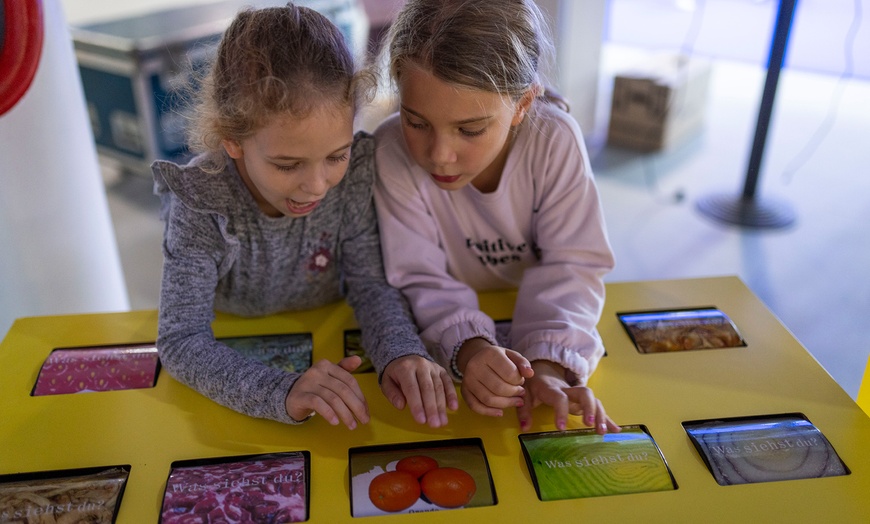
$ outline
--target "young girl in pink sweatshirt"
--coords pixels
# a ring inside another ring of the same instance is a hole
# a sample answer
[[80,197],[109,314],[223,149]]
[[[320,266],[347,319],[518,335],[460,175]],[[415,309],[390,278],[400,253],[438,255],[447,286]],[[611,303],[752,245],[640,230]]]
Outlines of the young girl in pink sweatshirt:
[[[501,417],[505,408],[516,407],[521,430],[530,428],[532,408],[543,403],[554,407],[556,428],[565,429],[568,415],[580,415],[600,433],[620,430],[585,383],[605,352],[596,328],[604,300],[603,276],[614,266],[599,199],[579,125],[568,114],[565,105],[544,92],[537,70],[548,46],[541,14],[532,0],[409,0],[399,14],[387,41],[391,77],[398,88],[401,109],[376,130],[378,176],[376,198],[387,279],[407,296],[428,351],[460,381],[463,398],[474,412]],[[493,320],[479,310],[476,291],[519,288],[509,340],[498,340]]]

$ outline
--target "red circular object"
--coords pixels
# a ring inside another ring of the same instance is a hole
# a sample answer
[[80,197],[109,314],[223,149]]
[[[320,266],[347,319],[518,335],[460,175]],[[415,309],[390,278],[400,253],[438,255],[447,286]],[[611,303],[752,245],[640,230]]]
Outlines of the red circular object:
[[467,505],[472,499],[476,491],[476,482],[470,474],[463,470],[451,467],[444,467],[434,469],[424,474],[420,481],[422,494],[432,503],[443,508],[456,508]]
[[412,474],[402,471],[390,471],[381,473],[372,479],[369,485],[369,499],[377,508],[387,512],[394,512],[401,511],[410,507],[419,499],[421,492],[420,482]]
[[15,105],[29,88],[35,74],[40,58],[43,44],[44,32],[42,4],[41,0],[0,0],[0,4],[4,10],[4,32],[0,33],[2,44],[0,48],[0,115],[4,114]]
[[424,455],[416,455],[406,457],[398,461],[396,468],[397,471],[405,471],[410,473],[418,479],[431,470],[439,467],[438,462],[432,458]]

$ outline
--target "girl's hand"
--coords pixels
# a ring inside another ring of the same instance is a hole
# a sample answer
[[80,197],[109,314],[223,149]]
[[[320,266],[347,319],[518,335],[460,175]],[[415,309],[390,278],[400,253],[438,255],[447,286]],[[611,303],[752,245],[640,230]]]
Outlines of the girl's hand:
[[351,374],[361,363],[359,355],[343,358],[337,365],[325,359],[319,361],[303,373],[292,386],[285,400],[285,406],[288,414],[295,420],[303,420],[313,412],[320,414],[333,426],[342,422],[350,429],[355,429],[358,421],[363,424],[369,423],[368,405],[356,380]]
[[528,361],[518,352],[490,344],[485,339],[475,338],[465,342],[459,350],[457,357],[457,367],[463,375],[461,390],[464,399],[471,409],[477,413],[490,416],[502,416],[505,408],[522,406],[525,392],[523,385],[526,379],[531,377],[535,373]]
[[600,401],[588,387],[570,386],[565,379],[565,371],[562,366],[545,360],[538,360],[531,363],[535,374],[526,384],[525,404],[517,408],[520,429],[524,431],[530,429],[532,418],[532,409],[541,404],[552,406],[555,413],[555,426],[561,431],[566,429],[568,415],[583,415],[584,424],[595,428],[597,433],[601,435],[611,432],[618,432],[622,429],[608,417]]
[[437,428],[448,424],[447,409],[454,411],[458,408],[458,401],[455,387],[448,373],[438,364],[418,355],[408,355],[394,360],[388,364],[384,371],[381,382],[381,389],[393,406],[400,410],[407,406],[416,422],[423,424],[427,423],[431,428]]

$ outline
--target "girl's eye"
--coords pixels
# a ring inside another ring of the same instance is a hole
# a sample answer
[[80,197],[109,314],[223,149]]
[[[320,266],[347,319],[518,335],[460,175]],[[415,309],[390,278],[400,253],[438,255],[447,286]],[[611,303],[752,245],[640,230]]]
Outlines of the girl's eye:
[[414,129],[424,129],[426,126],[426,124],[412,121],[406,117],[405,120],[406,125]]
[[460,128],[460,133],[465,136],[470,137],[480,136],[486,132],[486,127],[474,130],[464,129],[466,128]]
[[328,157],[328,161],[335,164],[339,164],[344,162],[348,160],[349,158],[349,153],[345,152],[345,153],[339,156],[334,156]]
[[276,164],[276,168],[280,171],[289,172],[289,171],[293,171],[299,168],[300,164],[299,162],[291,164],[285,165],[280,165]]

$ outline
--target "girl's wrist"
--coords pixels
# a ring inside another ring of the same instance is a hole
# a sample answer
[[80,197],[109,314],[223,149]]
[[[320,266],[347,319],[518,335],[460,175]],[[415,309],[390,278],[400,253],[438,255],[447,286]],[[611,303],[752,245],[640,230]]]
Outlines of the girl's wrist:
[[313,417],[316,413],[317,412],[311,411],[308,415],[300,419],[295,418],[293,415],[288,412],[288,415],[292,421],[291,424],[301,424],[307,421]]
[[452,371],[461,379],[463,375],[468,362],[478,353],[492,345],[485,339],[480,337],[476,337],[464,341],[454,353],[451,362]]
[[463,374],[458,367],[457,362],[461,347],[455,350],[451,358],[450,367],[452,372],[460,382],[463,378]]
[[556,377],[567,380],[566,374],[567,372],[565,367],[558,363],[547,360],[535,360],[530,363],[534,371],[536,376],[547,375]]

